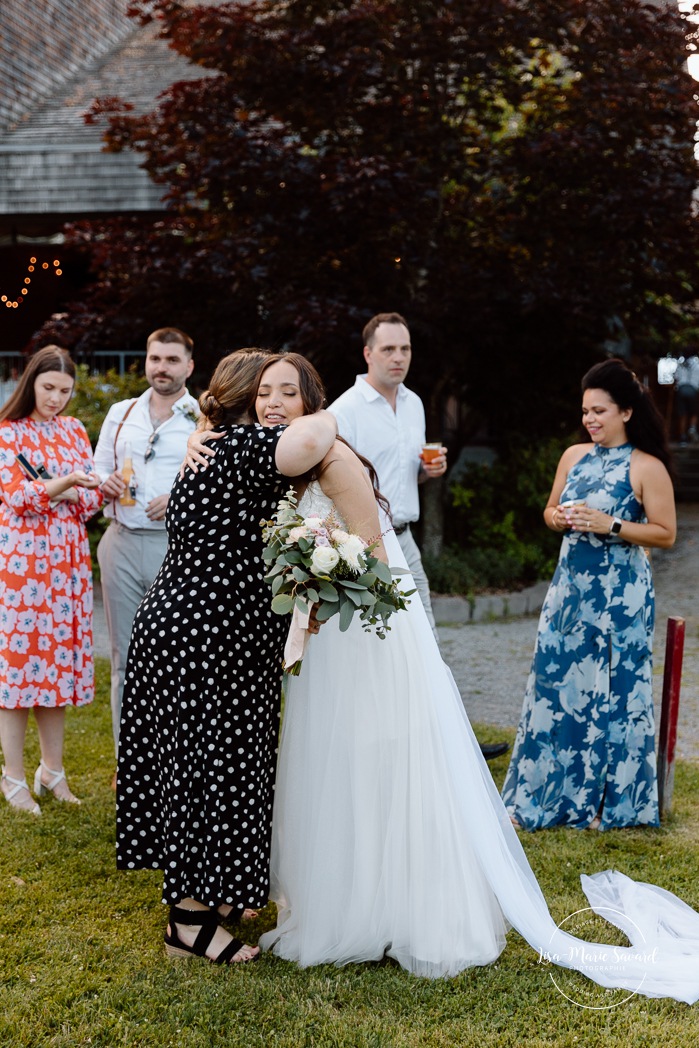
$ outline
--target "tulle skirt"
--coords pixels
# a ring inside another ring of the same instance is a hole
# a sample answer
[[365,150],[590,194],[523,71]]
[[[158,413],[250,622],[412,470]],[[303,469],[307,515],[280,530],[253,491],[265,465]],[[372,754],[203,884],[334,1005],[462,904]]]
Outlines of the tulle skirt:
[[[288,679],[275,798],[271,868],[272,897],[279,907],[277,928],[261,937],[262,947],[301,965],[342,964],[392,957],[411,973],[427,977],[452,976],[469,967],[491,963],[505,947],[508,926],[514,926],[542,958],[582,971],[601,985],[689,1001],[699,998],[699,915],[670,894],[610,871],[582,881],[592,905],[625,931],[633,946],[616,949],[613,970],[607,965],[590,955],[596,944],[584,944],[556,927],[478,746],[449,669],[442,659],[418,597],[412,598],[409,611],[395,614],[386,640],[364,632],[357,620],[342,634],[335,617],[311,637],[299,677]],[[386,536],[390,564],[401,564],[400,554]]]

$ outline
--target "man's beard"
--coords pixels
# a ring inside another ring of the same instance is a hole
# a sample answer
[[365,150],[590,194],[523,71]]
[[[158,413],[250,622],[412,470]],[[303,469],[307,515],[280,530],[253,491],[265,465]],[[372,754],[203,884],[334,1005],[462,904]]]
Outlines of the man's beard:
[[180,392],[184,389],[184,383],[180,380],[170,379],[163,376],[152,378],[152,386],[160,395],[171,395],[175,393]]

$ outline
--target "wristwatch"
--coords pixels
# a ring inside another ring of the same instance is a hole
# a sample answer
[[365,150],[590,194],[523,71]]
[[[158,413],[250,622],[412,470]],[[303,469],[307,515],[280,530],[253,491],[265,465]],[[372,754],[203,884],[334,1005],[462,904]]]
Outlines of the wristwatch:
[[609,534],[614,535],[618,535],[620,532],[624,521],[619,518],[614,517],[611,525],[609,529]]

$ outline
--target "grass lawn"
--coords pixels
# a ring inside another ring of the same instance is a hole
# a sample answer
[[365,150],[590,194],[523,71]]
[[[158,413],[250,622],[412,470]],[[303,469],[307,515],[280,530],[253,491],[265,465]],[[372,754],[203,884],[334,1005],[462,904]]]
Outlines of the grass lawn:
[[[113,769],[106,660],[98,660],[98,698],[93,707],[68,713],[66,759],[71,785],[85,802],[78,810],[45,799],[41,820],[0,808],[0,1048],[159,1046],[312,1046],[354,1048],[446,1046],[605,1046],[683,1046],[699,1044],[699,1008],[636,996],[610,1009],[602,991],[577,974],[552,971],[563,991],[591,1007],[573,1005],[554,985],[550,971],[514,931],[498,964],[437,983],[414,978],[393,964],[301,969],[266,955],[254,965],[218,968],[203,961],[166,960],[161,942],[166,912],[159,902],[159,873],[117,874],[114,863],[114,796],[109,787]],[[586,905],[577,877],[613,866],[637,879],[658,883],[699,909],[697,861],[699,766],[684,764],[676,773],[675,814],[661,830],[594,833],[559,830],[524,837],[525,848],[557,922]],[[250,940],[275,922],[271,906],[244,934]],[[32,774],[39,758],[32,725],[27,772]],[[505,773],[506,757],[491,766],[499,783]]]

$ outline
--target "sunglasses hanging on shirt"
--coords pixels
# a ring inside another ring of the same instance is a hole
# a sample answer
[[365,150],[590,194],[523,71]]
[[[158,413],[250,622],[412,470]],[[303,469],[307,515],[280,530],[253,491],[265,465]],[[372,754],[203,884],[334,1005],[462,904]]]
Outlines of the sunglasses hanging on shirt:
[[148,439],[148,445],[144,457],[144,461],[147,462],[154,457],[156,453],[154,445],[156,444],[159,439],[160,434],[156,431],[151,433]]

